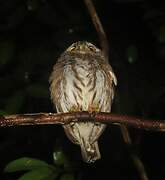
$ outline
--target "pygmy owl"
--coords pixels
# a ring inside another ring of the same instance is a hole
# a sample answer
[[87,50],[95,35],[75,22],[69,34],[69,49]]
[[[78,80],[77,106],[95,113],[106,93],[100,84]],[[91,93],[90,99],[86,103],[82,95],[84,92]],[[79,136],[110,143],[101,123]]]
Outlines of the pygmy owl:
[[[111,106],[114,95],[114,86],[117,82],[115,75],[110,65],[106,61],[100,49],[99,49],[92,44],[88,42],[81,42],[81,41],[72,44],[60,57],[54,67],[50,77],[50,86],[51,98],[58,112],[72,112],[76,111],[103,112],[111,112]],[[63,125],[65,132],[69,139],[74,143],[80,145],[81,149],[82,156],[84,161],[89,163],[101,158],[100,154],[97,140],[104,130],[106,125],[101,123],[95,122],[76,122]]]

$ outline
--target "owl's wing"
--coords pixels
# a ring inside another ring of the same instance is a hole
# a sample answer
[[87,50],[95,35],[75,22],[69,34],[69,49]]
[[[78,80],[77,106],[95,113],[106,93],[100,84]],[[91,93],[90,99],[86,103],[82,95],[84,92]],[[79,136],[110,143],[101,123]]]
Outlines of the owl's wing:
[[[74,124],[70,123],[70,124],[64,125],[63,126],[65,133],[68,138],[72,143],[76,144],[80,144],[78,140],[79,138],[80,140],[78,130],[76,126],[74,125],[78,123],[72,123]],[[75,133],[76,130],[77,133]]]
[[[65,65],[63,61],[63,56],[61,56],[58,60],[58,62],[54,65],[52,74],[50,76],[49,81],[51,85],[50,86],[51,98],[55,107],[56,107],[57,112],[63,112],[63,109],[62,109],[60,100],[62,95],[61,92],[61,83],[63,79],[64,67]],[[75,134],[73,130],[74,129],[72,125],[73,124],[68,124],[63,126],[66,134],[67,136],[73,143],[78,144],[80,143],[77,140],[77,136],[75,136]]]
[[[109,102],[109,113],[111,110],[111,106],[114,96],[114,86],[118,85],[117,84],[117,79],[114,73],[112,68],[109,64],[105,63],[101,63],[100,65],[102,70],[104,71],[105,75],[106,77],[107,75],[107,83],[106,83],[108,86],[108,91],[106,91],[108,100]],[[98,123],[94,123],[93,126],[93,131],[91,131],[96,133],[91,133],[91,134],[90,138],[92,143],[93,143],[98,140],[98,139],[104,130],[106,126],[105,124]],[[103,60],[102,62],[104,62]],[[107,110],[106,112],[108,112]]]
[[108,64],[104,65],[103,64],[103,68],[104,70],[107,74],[111,82],[113,82],[116,87],[117,85],[117,79],[113,71],[112,67]]
[[111,88],[111,100],[110,98],[111,104],[112,104],[114,96],[114,92],[115,90],[114,86],[117,86],[117,79],[115,75],[111,66],[109,65],[111,64],[104,63],[100,65],[102,66],[101,67],[105,73],[108,78],[107,77],[107,81],[109,88],[110,90]]
[[53,70],[51,74],[49,80],[50,85],[51,84],[50,86],[50,90],[51,94],[50,94],[52,102],[53,102],[54,106],[56,106],[57,113],[58,112],[62,112],[61,107],[59,101],[59,100],[61,96],[61,83],[63,75],[64,68],[62,67],[64,67],[64,63],[59,62],[59,59],[58,62],[54,65]]

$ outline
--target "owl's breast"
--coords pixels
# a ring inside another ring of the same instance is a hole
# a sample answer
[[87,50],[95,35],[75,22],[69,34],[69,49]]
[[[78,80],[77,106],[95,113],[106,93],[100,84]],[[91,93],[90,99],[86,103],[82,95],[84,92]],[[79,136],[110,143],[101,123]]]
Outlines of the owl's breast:
[[102,69],[100,69],[98,64],[93,64],[88,61],[79,61],[79,63],[71,64],[66,65],[64,69],[63,76],[61,83],[61,100],[60,104],[61,108],[64,112],[73,111],[80,111],[78,110],[87,111],[110,111],[111,101],[111,90],[107,81],[106,74]]

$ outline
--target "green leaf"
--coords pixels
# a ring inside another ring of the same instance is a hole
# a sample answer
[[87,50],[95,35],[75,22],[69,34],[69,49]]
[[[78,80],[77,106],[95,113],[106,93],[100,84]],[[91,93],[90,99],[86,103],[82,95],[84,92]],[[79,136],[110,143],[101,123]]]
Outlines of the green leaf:
[[73,175],[71,174],[63,174],[60,179],[61,180],[74,180],[75,179]]
[[67,161],[66,157],[62,150],[57,150],[53,152],[53,157],[55,164],[60,166],[65,164]]
[[41,168],[34,170],[31,171],[26,173],[19,178],[17,179],[20,180],[54,180],[58,175],[59,174],[55,172],[54,173],[52,169],[48,168],[44,167],[46,168]]
[[132,45],[128,47],[127,50],[127,59],[130,64],[132,64],[136,62],[138,58],[138,51],[136,47]]
[[49,167],[49,165],[45,162],[41,160],[35,159],[34,158],[22,157],[24,158],[20,158],[15,160],[11,162],[5,167],[4,171],[7,172],[14,172],[24,170],[30,170],[42,167]]
[[8,113],[6,111],[2,110],[0,110],[0,116],[7,115]]

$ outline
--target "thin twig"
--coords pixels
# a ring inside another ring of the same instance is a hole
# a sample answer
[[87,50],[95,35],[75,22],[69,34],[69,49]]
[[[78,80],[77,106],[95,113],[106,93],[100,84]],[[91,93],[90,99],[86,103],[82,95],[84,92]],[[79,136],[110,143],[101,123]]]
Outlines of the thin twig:
[[98,15],[97,14],[97,13],[93,4],[91,0],[84,0],[84,1],[89,12],[92,19],[92,21],[94,25],[96,30],[99,37],[101,48],[103,53],[105,57],[107,62],[108,62],[109,58],[109,45],[106,34],[104,30]]
[[[109,57],[109,46],[106,34],[98,16],[94,6],[92,2],[92,0],[84,0],[85,3],[87,7],[91,17],[94,25],[98,34],[100,42],[100,44],[102,48],[102,50],[107,61],[108,63]],[[145,169],[143,165],[143,164],[134,151],[130,148],[132,144],[130,135],[128,130],[127,127],[126,127],[122,125],[121,128],[122,135],[125,143],[126,143],[128,149],[130,149],[130,154],[137,169],[140,175],[141,179],[142,180],[148,180],[147,173],[146,175]]]
[[124,141],[127,146],[127,149],[132,160],[136,168],[141,179],[142,180],[149,180],[144,166],[143,163],[135,151],[134,152],[132,141],[130,135],[130,134],[127,127],[122,125],[121,126],[121,131]]
[[10,115],[0,116],[0,127],[14,126],[31,125],[37,125],[56,124],[63,125],[71,122],[84,121],[84,122],[88,121],[95,122],[99,122],[107,124],[124,125],[132,127],[138,129],[140,129],[152,131],[165,131],[165,121],[161,120],[158,120],[144,119],[132,116],[120,115],[111,113],[99,112],[94,112],[90,113],[85,111],[83,112],[59,113],[55,114],[56,113],[46,113],[26,114]]

